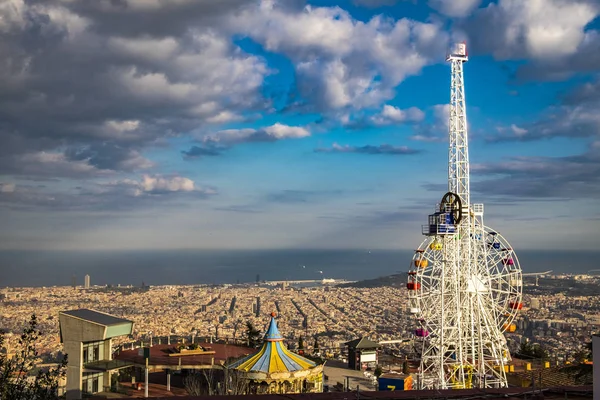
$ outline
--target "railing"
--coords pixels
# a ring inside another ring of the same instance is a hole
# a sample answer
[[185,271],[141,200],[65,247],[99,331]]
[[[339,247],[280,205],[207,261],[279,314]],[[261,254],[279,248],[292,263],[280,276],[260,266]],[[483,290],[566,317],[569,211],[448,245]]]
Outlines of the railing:
[[431,225],[422,225],[422,235],[439,235],[454,234],[456,231],[456,226],[452,224],[435,224]]

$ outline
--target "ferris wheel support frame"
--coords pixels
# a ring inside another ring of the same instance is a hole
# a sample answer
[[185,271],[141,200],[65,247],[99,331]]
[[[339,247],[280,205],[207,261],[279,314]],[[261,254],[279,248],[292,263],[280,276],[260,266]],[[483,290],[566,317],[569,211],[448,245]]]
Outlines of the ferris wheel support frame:
[[468,60],[466,45],[462,42],[446,58],[451,64],[451,86],[449,116],[448,191],[429,219],[429,224],[423,227],[423,232],[427,237],[417,250],[412,261],[407,285],[411,307],[418,319],[420,327],[414,332],[422,341],[420,370],[417,376],[417,386],[422,389],[507,387],[505,365],[511,359],[503,332],[511,331],[516,313],[522,306],[522,278],[519,264],[513,249],[503,237],[483,224],[484,204],[470,204],[470,175],[463,65]]

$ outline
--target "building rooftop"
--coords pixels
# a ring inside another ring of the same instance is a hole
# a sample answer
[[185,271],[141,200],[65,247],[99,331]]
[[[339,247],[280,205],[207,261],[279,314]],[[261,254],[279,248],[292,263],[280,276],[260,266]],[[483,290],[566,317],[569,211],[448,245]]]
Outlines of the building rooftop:
[[[149,365],[159,368],[174,368],[188,369],[197,368],[203,366],[210,366],[213,364],[223,364],[231,357],[236,358],[247,355],[256,350],[255,349],[233,345],[214,343],[197,343],[203,348],[210,351],[204,354],[177,354],[176,349],[178,344],[165,344],[155,345],[150,348],[150,356],[148,361]],[[139,349],[123,350],[113,357],[115,359],[142,366],[146,364],[143,355],[139,355]]]
[[363,338],[356,339],[345,343],[345,345],[351,348],[358,349],[371,349],[380,347],[379,343],[370,340],[366,338],[362,337]]
[[116,325],[126,323],[131,323],[132,321],[117,317],[104,313],[93,310],[87,309],[76,309],[78,310],[63,311],[60,313],[67,315],[101,325],[108,326]]

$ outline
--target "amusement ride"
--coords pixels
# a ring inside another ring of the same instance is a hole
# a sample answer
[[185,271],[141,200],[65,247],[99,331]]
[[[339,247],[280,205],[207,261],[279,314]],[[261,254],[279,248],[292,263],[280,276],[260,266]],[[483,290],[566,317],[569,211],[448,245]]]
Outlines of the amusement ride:
[[443,195],[433,214],[429,215],[428,224],[422,227],[422,233],[426,237],[414,254],[408,274],[407,286],[411,313],[415,315],[418,326],[414,332],[420,352],[420,366],[416,378],[416,389],[507,388],[505,366],[511,361],[504,332],[513,332],[517,329],[513,321],[522,306],[522,273],[516,254],[506,239],[483,223],[484,204],[472,204],[470,197],[469,158],[463,67],[468,60],[466,43],[458,43],[446,57],[451,66],[451,91],[449,113],[449,141],[448,192]]

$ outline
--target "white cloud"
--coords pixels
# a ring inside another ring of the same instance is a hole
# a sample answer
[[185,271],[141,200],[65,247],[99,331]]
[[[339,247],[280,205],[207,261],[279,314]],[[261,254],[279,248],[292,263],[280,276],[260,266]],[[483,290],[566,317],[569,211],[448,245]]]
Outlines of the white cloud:
[[144,174],[140,180],[129,179],[119,180],[104,184],[100,184],[96,189],[101,193],[109,193],[113,194],[121,192],[130,196],[137,197],[148,195],[173,194],[176,193],[195,193],[205,195],[212,195],[217,193],[214,189],[201,187],[195,184],[193,180],[187,177],[177,176],[150,175]]
[[138,129],[140,122],[139,120],[124,120],[120,121],[114,120],[109,120],[105,122],[105,126],[109,129],[118,132],[127,132],[132,131]]
[[208,123],[225,123],[229,122],[238,121],[242,119],[242,117],[230,111],[226,110],[224,110],[206,119]]
[[465,28],[469,33],[472,41],[486,51],[491,51],[498,59],[524,59],[529,57],[541,60],[549,60],[562,58],[575,54],[584,41],[585,35],[584,29],[600,12],[599,3],[586,0],[500,0],[498,4],[492,3],[487,7],[478,11],[473,21],[466,22]]
[[450,17],[463,17],[467,16],[475,9],[481,4],[481,0],[429,0],[429,6],[433,8],[443,14]]
[[397,107],[385,104],[380,113],[373,116],[372,119],[374,123],[381,125],[395,123],[414,122],[418,122],[423,120],[425,116],[423,111],[416,107],[411,107],[407,109],[403,110]]
[[512,124],[511,127],[511,129],[515,135],[519,136],[523,136],[524,135],[528,132],[527,129],[521,128],[514,124]]
[[108,173],[98,169],[84,160],[69,160],[65,154],[61,152],[50,152],[40,151],[42,152],[27,153],[19,157],[21,174],[25,175],[51,177],[79,177],[100,176]]
[[166,178],[154,176],[144,175],[140,184],[140,188],[145,192],[168,191],[172,192],[181,191],[191,192],[195,190],[194,182],[191,179],[183,177],[178,177]]
[[442,58],[446,47],[447,35],[441,26],[431,23],[423,23],[405,19],[394,21],[378,15],[367,22],[357,21],[346,11],[338,7],[317,7],[307,6],[302,10],[284,7],[285,2],[263,1],[261,7],[251,8],[235,17],[231,21],[232,30],[246,32],[250,37],[264,45],[267,50],[284,54],[292,60],[296,67],[298,84],[302,93],[323,110],[346,108],[358,109],[377,106],[395,96],[394,88],[408,76],[419,73],[424,66]]
[[115,37],[109,39],[107,43],[108,47],[117,53],[124,55],[141,59],[146,59],[150,61],[170,61],[172,57],[181,51],[178,43],[176,39],[171,37],[155,39],[150,37],[134,38],[127,38]]
[[273,137],[277,139],[290,138],[301,138],[310,136],[310,132],[306,128],[295,126],[290,126],[279,123],[275,123],[274,125],[264,128],[264,130],[268,135]]
[[12,193],[15,191],[16,187],[17,186],[13,183],[0,183],[0,193]]
[[274,141],[284,139],[295,139],[307,137],[311,135],[310,131],[306,127],[290,126],[279,123],[270,126],[259,129],[250,128],[238,129],[231,129],[219,131],[202,137],[202,140],[206,143],[215,143],[232,144],[244,142],[255,142]]
[[415,129],[415,134],[410,137],[411,140],[429,142],[439,142],[447,140],[449,128],[449,118],[450,104],[439,104],[431,107],[430,111],[432,112],[433,122],[425,121],[422,123],[417,125]]

